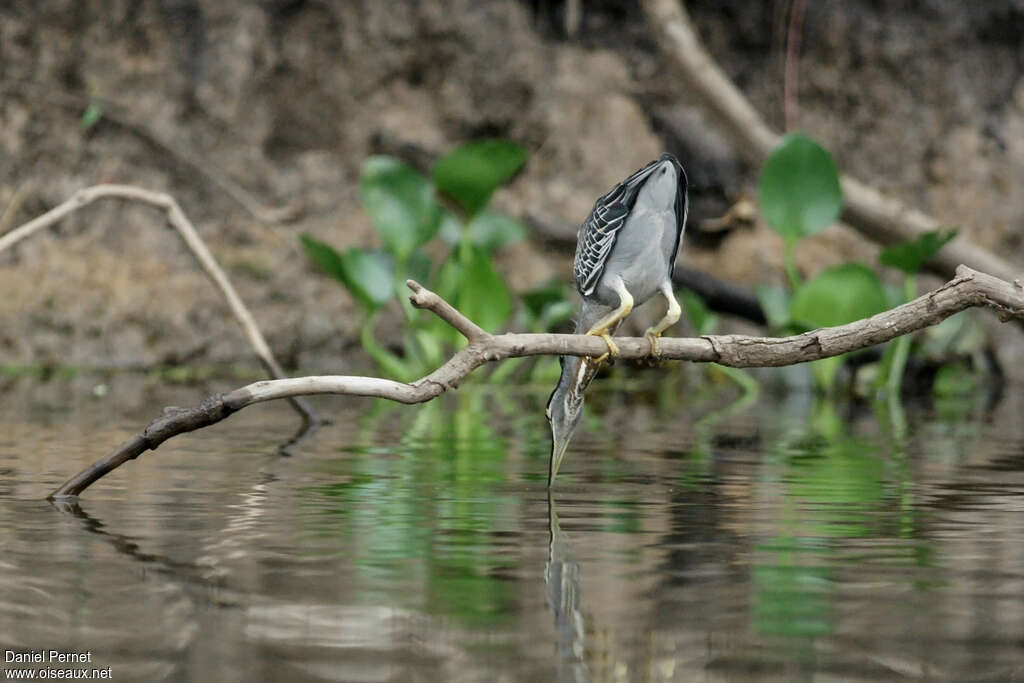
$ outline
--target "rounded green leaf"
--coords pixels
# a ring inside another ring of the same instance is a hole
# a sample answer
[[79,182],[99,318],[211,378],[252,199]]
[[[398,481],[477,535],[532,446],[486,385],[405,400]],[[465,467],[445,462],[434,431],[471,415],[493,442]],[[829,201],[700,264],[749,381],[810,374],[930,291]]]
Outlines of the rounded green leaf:
[[321,269],[344,284],[346,288],[368,311],[372,312],[387,303],[394,294],[394,260],[387,254],[379,251],[353,248],[341,253],[329,245],[319,241],[304,233],[300,238],[301,243],[309,256]]
[[791,297],[788,291],[782,287],[771,285],[758,285],[756,289],[756,295],[770,327],[777,330],[787,327],[790,322],[790,301]]
[[343,273],[343,280],[349,292],[363,303],[369,310],[373,311],[389,302],[394,294],[394,261],[389,255],[380,251],[351,248],[342,253]]
[[860,263],[850,262],[826,269],[800,287],[795,293],[790,306],[790,315],[793,320],[813,328],[841,325],[874,315],[887,309],[886,296],[880,279],[874,271]]
[[433,180],[437,189],[451,198],[463,208],[469,216],[474,216],[487,205],[494,191],[518,172],[526,161],[527,155],[525,148],[509,141],[496,139],[471,142],[458,147],[440,160],[434,167]]
[[842,205],[842,199],[838,172],[832,156],[814,140],[802,134],[793,134],[783,138],[763,167],[760,179],[760,201],[763,214],[770,226],[782,235],[787,242],[795,242],[801,238],[821,231],[838,218]]
[[947,230],[934,230],[923,233],[917,239],[890,246],[883,249],[879,256],[879,261],[884,265],[897,268],[908,274],[914,274],[918,272],[926,261],[957,236],[959,230],[953,229]]
[[487,332],[497,332],[506,322],[512,311],[512,299],[506,284],[494,268],[489,254],[483,250],[474,247],[472,256],[461,270],[462,279],[459,286],[458,309]]
[[401,262],[405,261],[416,248],[433,237],[440,225],[440,208],[434,197],[434,191],[428,180],[403,162],[390,157],[373,156],[364,163],[361,175],[361,192],[363,205],[387,249]]
[[307,234],[300,235],[300,241],[308,256],[324,271],[339,281],[344,282],[344,268],[341,255],[331,246],[318,240]]

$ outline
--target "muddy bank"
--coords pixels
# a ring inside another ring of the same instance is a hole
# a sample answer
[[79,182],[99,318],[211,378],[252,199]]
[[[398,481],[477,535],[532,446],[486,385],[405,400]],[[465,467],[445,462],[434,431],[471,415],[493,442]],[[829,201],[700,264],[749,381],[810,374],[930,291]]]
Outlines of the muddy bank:
[[[460,141],[479,136],[508,136],[532,148],[527,171],[496,199],[507,212],[572,228],[607,187],[666,147],[683,157],[694,185],[694,227],[754,190],[755,173],[741,164],[662,63],[634,3],[587,2],[574,38],[567,37],[560,2],[245,2],[77,3],[54,0],[0,7],[0,206],[7,207],[2,230],[35,216],[89,183],[125,182],[174,193],[234,279],[285,365],[340,370],[359,360],[356,311],[345,292],[313,271],[297,248],[303,231],[339,245],[373,243],[372,229],[358,207],[357,170],[369,153],[399,153],[423,165]],[[1024,12],[1010,1],[971,6],[950,2],[915,3],[880,9],[868,1],[807,7],[800,64],[799,125],[824,141],[850,173],[970,231],[974,240],[1007,254],[1019,251],[1024,197],[1012,190],[1024,180],[1024,109],[1020,41]],[[174,236],[149,209],[108,203],[90,209],[0,258],[0,363],[59,363],[89,366],[142,366],[183,361],[217,363],[250,359],[243,335]],[[711,51],[769,119],[780,125],[785,17],[761,2],[688,2]],[[696,228],[683,260],[739,282],[779,278],[780,244],[761,225],[701,236]],[[499,264],[518,288],[568,273],[568,256],[525,243],[506,251]],[[803,249],[800,259],[810,269],[853,256],[870,259],[874,250],[850,233],[831,231]],[[288,223],[260,222],[224,189],[235,184],[267,206],[294,206],[299,217]],[[106,116],[84,128],[81,115],[93,102]]]

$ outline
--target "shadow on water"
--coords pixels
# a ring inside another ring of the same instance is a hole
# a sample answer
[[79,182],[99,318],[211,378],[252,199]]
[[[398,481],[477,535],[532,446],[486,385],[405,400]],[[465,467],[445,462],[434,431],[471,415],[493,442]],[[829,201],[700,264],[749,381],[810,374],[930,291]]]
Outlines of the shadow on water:
[[834,404],[795,391],[732,403],[713,390],[691,392],[684,410],[672,401],[634,401],[643,391],[595,393],[590,420],[575,440],[553,496],[545,488],[548,442],[541,397],[476,389],[410,410],[379,404],[295,442],[291,459],[273,454],[266,445],[292,425],[284,411],[258,410],[202,435],[176,440],[97,485],[84,502],[51,516],[39,498],[70,466],[94,458],[76,434],[116,443],[122,435],[91,402],[54,411],[0,412],[0,544],[0,641],[14,649],[88,648],[124,679],[369,680],[486,680],[502,674],[525,680],[807,680],[824,676],[847,680],[1002,680],[1018,674],[1024,661],[1018,634],[1024,630],[1019,586],[1024,584],[1024,425],[1017,419],[1023,404],[1013,391],[991,404],[972,396],[948,397],[929,406]]

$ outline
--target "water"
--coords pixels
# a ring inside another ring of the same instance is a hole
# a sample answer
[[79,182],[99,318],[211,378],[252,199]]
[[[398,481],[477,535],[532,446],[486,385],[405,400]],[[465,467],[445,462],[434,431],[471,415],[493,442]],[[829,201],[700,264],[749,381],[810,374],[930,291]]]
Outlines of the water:
[[[467,387],[444,401],[413,409],[333,398],[319,405],[338,420],[281,456],[276,449],[298,426],[285,405],[253,407],[206,431],[178,437],[105,478],[86,493],[78,511],[60,511],[42,499],[50,489],[144,425],[163,404],[187,405],[218,387],[177,387],[129,376],[67,380],[6,379],[0,411],[0,650],[90,651],[93,667],[110,668],[114,680],[305,681],[542,681],[1007,680],[1024,675],[1024,438],[1020,399],[1011,388],[993,404],[965,398],[895,414],[882,408],[818,405],[807,394],[768,394],[752,405],[730,407],[727,389],[688,392],[684,407],[664,397],[595,390],[589,419],[568,454],[553,501],[546,492],[547,444],[543,390],[512,395]],[[93,395],[98,382],[109,384],[104,398]]]

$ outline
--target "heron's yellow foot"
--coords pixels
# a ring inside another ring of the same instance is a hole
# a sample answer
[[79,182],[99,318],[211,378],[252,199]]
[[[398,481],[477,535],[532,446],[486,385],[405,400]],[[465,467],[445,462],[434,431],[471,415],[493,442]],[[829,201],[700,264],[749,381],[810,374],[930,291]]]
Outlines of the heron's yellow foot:
[[660,367],[664,365],[664,361],[662,360],[659,340],[660,340],[661,333],[654,328],[649,328],[644,335],[650,344],[651,348],[650,355],[650,359],[645,363],[650,367]]
[[588,335],[601,337],[604,340],[608,347],[608,351],[595,359],[595,362],[600,363],[607,359],[609,355],[614,358],[621,354],[619,349],[610,336],[607,331],[597,330],[592,330],[587,332]]
[[649,328],[644,335],[648,341],[651,349],[650,354],[656,360],[660,359],[660,355],[661,355],[659,342],[660,334],[656,332],[653,328]]

